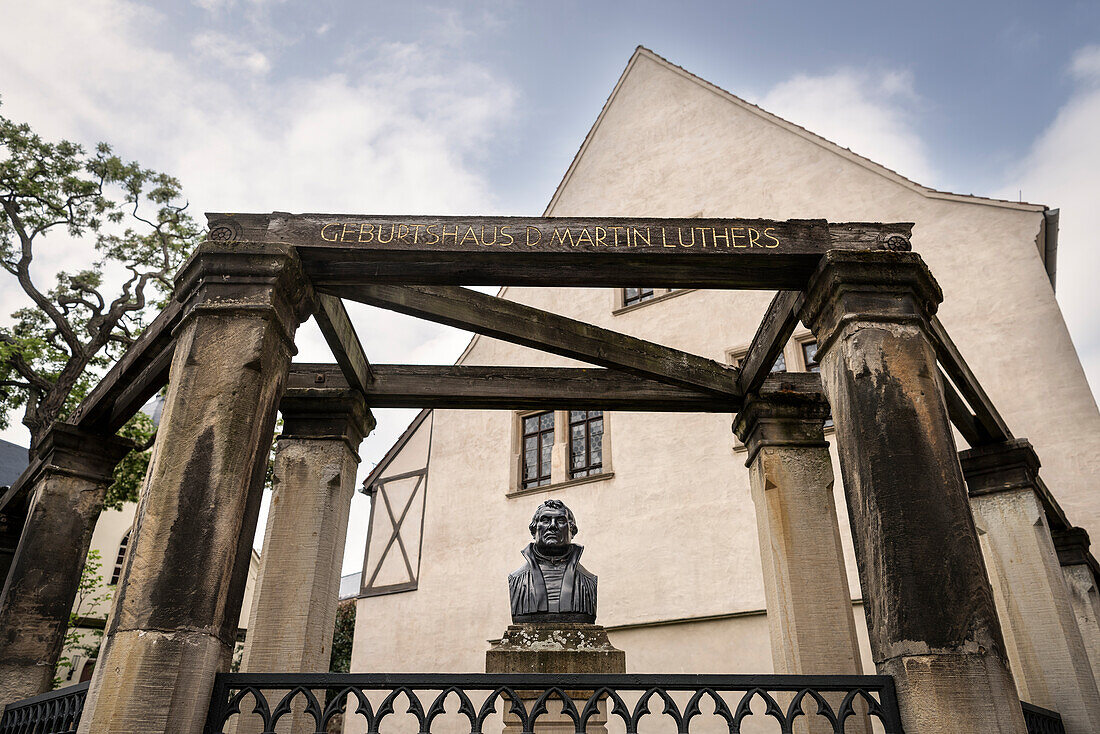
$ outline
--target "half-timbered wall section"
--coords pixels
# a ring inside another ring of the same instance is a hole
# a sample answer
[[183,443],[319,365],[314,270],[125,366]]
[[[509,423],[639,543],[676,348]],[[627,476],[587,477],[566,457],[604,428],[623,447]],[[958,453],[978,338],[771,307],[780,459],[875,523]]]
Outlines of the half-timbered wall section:
[[372,500],[362,578],[362,596],[372,596],[416,589],[420,573],[421,553],[428,485],[429,451],[431,443],[432,412],[424,410],[417,416],[396,443],[387,460],[379,464],[380,471],[372,472],[364,482],[364,488]]

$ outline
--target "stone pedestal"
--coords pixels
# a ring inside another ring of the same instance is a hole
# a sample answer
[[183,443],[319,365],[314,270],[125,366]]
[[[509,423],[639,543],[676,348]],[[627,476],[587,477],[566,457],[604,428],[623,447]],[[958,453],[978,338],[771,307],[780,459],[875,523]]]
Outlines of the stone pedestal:
[[[329,669],[344,546],[359,457],[358,445],[375,424],[361,393],[350,389],[298,389],[288,391],[280,404],[285,427],[277,442],[271,503],[251,611],[241,671],[251,673],[320,673]],[[313,718],[297,711],[279,721],[277,732],[313,731]],[[267,692],[269,703],[275,705],[281,692]],[[246,734],[247,726],[242,724],[236,731]]]
[[253,246],[246,243],[218,246],[207,243],[188,262],[176,283],[176,297],[187,305],[176,336],[167,395],[146,488],[139,504],[122,578],[79,728],[81,734],[158,734],[202,731],[215,673],[229,670],[246,580],[277,408],[285,386],[296,327],[311,311],[311,293],[294,252],[276,245]]
[[[486,672],[492,674],[625,674],[625,652],[612,646],[603,627],[596,624],[547,622],[510,625],[501,640],[493,644],[486,654]],[[575,726],[568,716],[547,713],[538,717],[535,729],[536,734],[575,734]],[[606,701],[601,701],[598,713],[589,719],[586,731],[590,734],[606,734]],[[519,734],[522,730],[519,718],[509,712],[505,703],[504,734]],[[567,691],[580,713],[592,691]],[[541,692],[517,691],[529,713]]]
[[808,286],[802,318],[817,336],[824,389],[831,405],[874,660],[879,673],[894,676],[904,730],[921,734],[980,732],[984,734],[1024,734],[1025,727],[977,537],[941,387],[928,323],[943,295],[919,255],[906,252],[829,250]]
[[67,424],[55,423],[35,449],[42,465],[31,479],[30,498],[25,524],[12,559],[0,603],[0,705],[50,691],[96,521],[101,511],[115,465],[134,447],[132,442],[112,436],[93,435]]
[[1060,712],[1067,734],[1092,734],[1100,731],[1100,698],[1046,518],[1038,487],[1039,460],[1027,439],[1016,439],[1002,443],[963,451],[960,456],[989,574],[1015,681],[1021,700]]

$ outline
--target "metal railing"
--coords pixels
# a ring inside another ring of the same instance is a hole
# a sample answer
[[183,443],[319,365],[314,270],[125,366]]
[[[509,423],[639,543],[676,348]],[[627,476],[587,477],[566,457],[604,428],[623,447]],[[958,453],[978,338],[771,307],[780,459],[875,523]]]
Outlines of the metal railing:
[[1023,710],[1027,734],[1067,734],[1059,713],[1025,702],[1020,702]]
[[843,734],[848,719],[867,717],[878,721],[884,734],[902,734],[893,680],[887,676],[667,675],[507,675],[485,674],[218,674],[215,682],[205,734],[252,730],[270,732],[281,721],[295,717],[318,732],[327,731],[334,719],[361,717],[368,733],[377,734],[385,721],[389,731],[407,731],[411,734],[431,734],[433,725],[445,715],[450,723],[437,729],[485,734],[487,721],[491,731],[500,731],[500,714],[513,731],[531,734],[541,722],[552,719],[581,733],[608,720],[608,728],[635,734],[643,717],[670,718],[679,734],[702,731],[700,720],[717,717],[724,731],[739,734],[746,719],[774,719],[783,734],[790,734],[796,719],[815,717],[831,726],[834,734]]
[[89,683],[86,682],[45,693],[7,705],[0,720],[0,734],[72,734],[76,732],[87,694]]

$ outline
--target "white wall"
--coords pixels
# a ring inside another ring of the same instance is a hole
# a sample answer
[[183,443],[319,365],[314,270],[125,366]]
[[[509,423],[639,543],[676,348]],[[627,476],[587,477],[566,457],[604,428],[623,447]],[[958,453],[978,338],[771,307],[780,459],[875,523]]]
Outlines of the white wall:
[[[1093,498],[1093,477],[1100,475],[1100,417],[1061,316],[1035,243],[1042,223],[1041,207],[936,195],[765,116],[642,52],[636,57],[548,212],[553,216],[762,217],[915,222],[913,242],[946,292],[940,318],[1016,435],[1030,438],[1043,462],[1042,475],[1073,521],[1100,536],[1100,503]],[[612,631],[631,671],[683,671],[687,659],[693,672],[767,672],[771,667],[763,615],[764,600],[754,517],[743,453],[734,450],[728,414],[608,414],[614,466],[614,478],[555,490],[577,515],[586,568],[599,575],[599,623],[613,627],[716,615],[725,619]],[[545,493],[511,498],[513,415],[503,411],[435,411],[419,590],[359,600],[352,671],[482,671],[487,639],[500,637],[509,620],[505,576],[520,564],[528,520]],[[614,316],[611,290],[508,288],[504,296],[722,361],[727,349],[747,346],[772,294],[764,292],[693,291]],[[463,360],[466,364],[568,366],[569,360],[480,337]],[[859,594],[849,534],[844,532],[851,589]],[[838,508],[842,527],[848,523],[842,500]]]

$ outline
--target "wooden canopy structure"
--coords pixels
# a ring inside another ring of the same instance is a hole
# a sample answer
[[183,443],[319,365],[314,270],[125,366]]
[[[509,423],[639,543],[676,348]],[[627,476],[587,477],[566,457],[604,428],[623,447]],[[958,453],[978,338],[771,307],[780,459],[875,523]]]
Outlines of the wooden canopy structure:
[[[53,643],[65,596],[88,545],[41,560],[54,539],[34,536],[34,514],[58,475],[104,484],[103,451],[96,449],[166,384],[170,390],[132,547],[81,731],[191,731],[205,714],[206,701],[160,700],[166,692],[188,686],[208,695],[244,593],[240,549],[251,545],[276,406],[292,404],[310,416],[291,422],[286,434],[339,439],[353,451],[371,422],[358,413],[339,423],[311,403],[327,395],[347,405],[521,410],[531,408],[733,412],[772,400],[777,412],[755,409],[752,421],[821,421],[822,392],[832,406],[879,672],[895,676],[906,731],[960,731],[979,721],[983,731],[1016,732],[1021,721],[948,420],[974,449],[1012,445],[1013,435],[935,316],[940,289],[910,246],[911,225],[814,220],[453,217],[397,217],[275,213],[267,215],[209,214],[209,236],[177,278],[175,298],[58,430],[72,440],[52,442],[0,500],[0,513],[31,512],[0,606],[0,624],[39,624],[39,652]],[[670,287],[776,290],[740,368],[462,287],[488,285],[620,287],[654,284]],[[552,368],[370,364],[342,301],[357,301],[575,359],[595,367]],[[818,335],[826,378],[777,379],[769,371],[801,319]],[[314,315],[336,359],[336,364],[292,363],[294,329]],[[28,603],[20,580],[51,563],[60,582]],[[1036,484],[1050,530],[1070,531],[1071,525],[1048,490]],[[853,358],[876,353],[873,379],[851,373]],[[951,719],[926,728],[925,710],[951,710]],[[789,446],[766,429],[753,434],[761,446]],[[28,670],[27,651],[20,647],[11,658]],[[945,556],[944,568],[928,568],[932,556]]]

